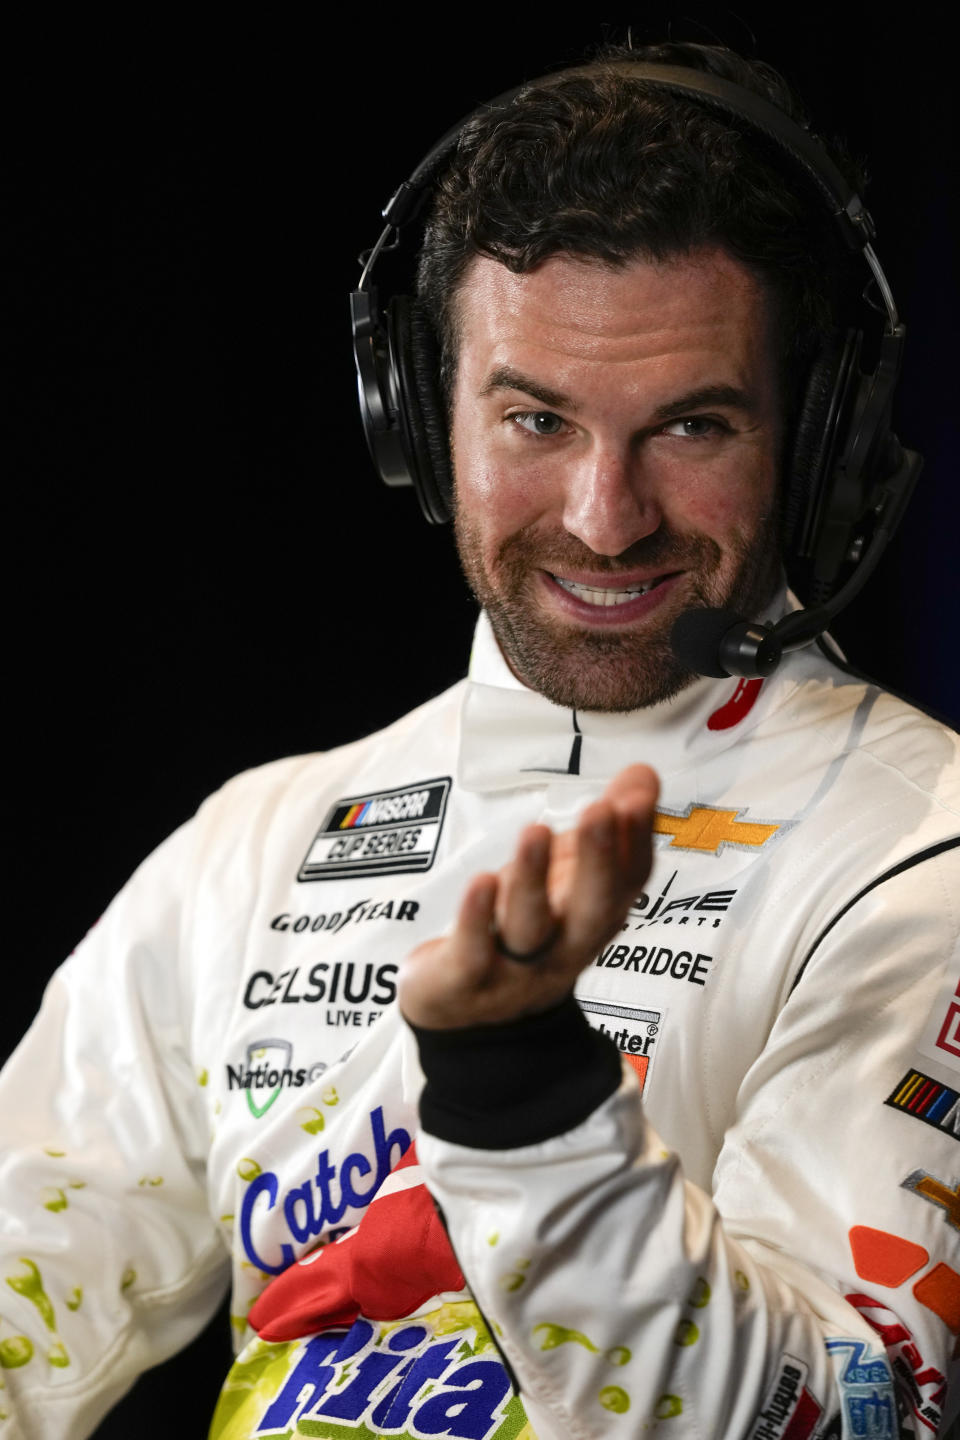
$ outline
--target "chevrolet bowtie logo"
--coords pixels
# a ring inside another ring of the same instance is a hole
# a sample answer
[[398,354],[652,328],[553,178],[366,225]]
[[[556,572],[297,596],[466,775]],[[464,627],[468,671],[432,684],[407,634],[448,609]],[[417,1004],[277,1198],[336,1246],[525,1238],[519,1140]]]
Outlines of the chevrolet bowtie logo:
[[927,1171],[917,1170],[912,1172],[902,1183],[903,1188],[910,1189],[927,1201],[942,1208],[948,1223],[960,1231],[960,1183],[954,1182],[946,1183]]
[[655,834],[667,834],[672,836],[669,848],[682,848],[696,851],[718,853],[721,845],[761,846],[779,829],[778,825],[760,824],[736,820],[740,811],[691,806],[685,817],[659,811],[655,813],[653,828]]

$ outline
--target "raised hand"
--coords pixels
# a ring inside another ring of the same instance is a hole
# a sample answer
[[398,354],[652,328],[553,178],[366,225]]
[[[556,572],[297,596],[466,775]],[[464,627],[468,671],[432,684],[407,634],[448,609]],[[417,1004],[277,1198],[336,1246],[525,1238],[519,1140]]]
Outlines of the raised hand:
[[412,1024],[429,1029],[445,1029],[506,1021],[556,1005],[572,988],[578,974],[617,931],[647,877],[651,862],[651,827],[659,787],[655,773],[645,765],[633,765],[614,778],[601,799],[586,807],[574,829],[556,835],[545,825],[530,825],[520,833],[513,859],[498,872],[476,875],[467,888],[451,934],[417,946],[401,969],[398,998],[402,1012]]

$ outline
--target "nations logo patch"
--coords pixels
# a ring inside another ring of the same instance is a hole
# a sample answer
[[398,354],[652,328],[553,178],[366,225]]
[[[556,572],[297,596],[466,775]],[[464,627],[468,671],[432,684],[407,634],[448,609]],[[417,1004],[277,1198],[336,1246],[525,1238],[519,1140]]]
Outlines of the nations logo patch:
[[390,790],[337,799],[311,845],[296,878],[302,882],[429,870],[435,858],[451,783],[449,776]]

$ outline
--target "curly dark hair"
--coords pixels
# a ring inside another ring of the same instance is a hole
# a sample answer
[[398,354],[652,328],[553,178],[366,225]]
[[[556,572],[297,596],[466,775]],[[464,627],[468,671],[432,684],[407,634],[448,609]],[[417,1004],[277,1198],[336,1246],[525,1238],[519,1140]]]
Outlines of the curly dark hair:
[[[805,176],[751,127],[675,92],[658,89],[625,73],[625,60],[680,65],[712,72],[759,94],[805,125],[800,104],[778,72],[723,47],[671,42],[632,49],[608,47],[590,62],[526,87],[511,101],[478,114],[463,129],[450,165],[439,179],[420,255],[417,293],[440,340],[442,383],[449,400],[458,349],[456,292],[473,257],[487,255],[520,274],[559,252],[618,265],[636,258],[659,261],[701,248],[720,247],[755,274],[773,300],[781,344],[782,379],[789,409],[799,379],[829,331],[842,321],[843,298],[849,287],[850,260],[824,203]],[[863,182],[848,157],[834,144],[830,155],[857,189]]]

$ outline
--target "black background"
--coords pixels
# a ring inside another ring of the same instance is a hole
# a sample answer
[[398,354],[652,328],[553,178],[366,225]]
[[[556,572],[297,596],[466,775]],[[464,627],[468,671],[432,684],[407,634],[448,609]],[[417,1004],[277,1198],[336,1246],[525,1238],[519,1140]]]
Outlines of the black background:
[[[960,713],[956,658],[954,394],[955,238],[946,225],[952,165],[948,76],[939,72],[930,5],[880,18],[870,6],[729,7],[688,2],[565,21],[537,14],[405,12],[401,21],[359,11],[327,22],[263,20],[219,34],[145,24],[25,37],[9,48],[11,118],[2,163],[11,249],[4,271],[13,431],[8,544],[8,713],[14,722],[9,913],[17,930],[4,977],[3,1049],[15,1042],[54,966],[88,928],[137,862],[229,774],[283,754],[329,747],[383,724],[462,674],[474,617],[445,531],[426,527],[409,492],[386,493],[373,477],[356,415],[345,298],[358,273],[354,257],[377,236],[379,208],[441,132],[484,98],[626,34],[722,40],[777,64],[806,98],[822,134],[840,133],[869,163],[878,252],[911,331],[896,428],[928,461],[909,515],[867,593],[834,628],[855,664],[958,721]],[[195,1388],[201,1415],[209,1412],[227,1361],[224,1323],[217,1336],[145,1379],[98,1435],[167,1436],[174,1415],[167,1405]]]

